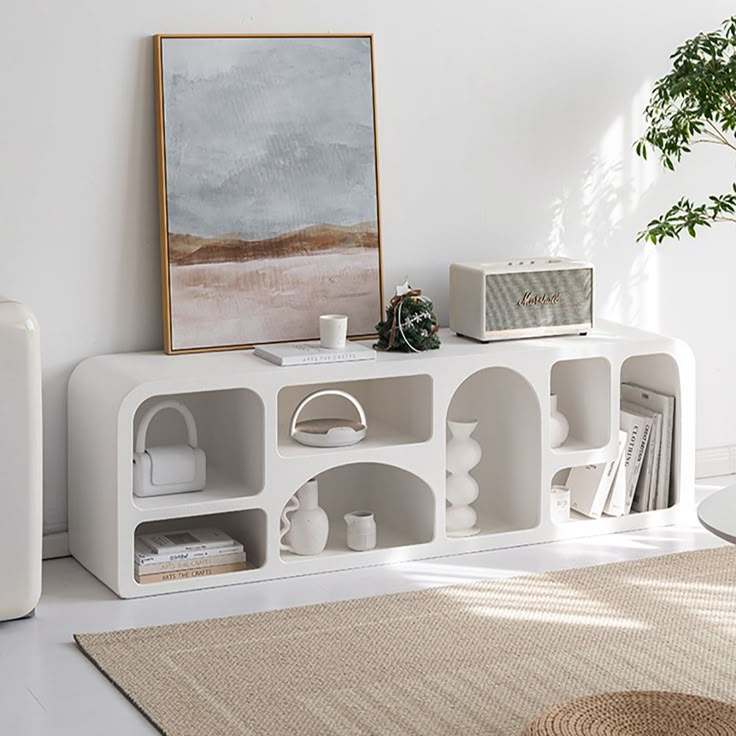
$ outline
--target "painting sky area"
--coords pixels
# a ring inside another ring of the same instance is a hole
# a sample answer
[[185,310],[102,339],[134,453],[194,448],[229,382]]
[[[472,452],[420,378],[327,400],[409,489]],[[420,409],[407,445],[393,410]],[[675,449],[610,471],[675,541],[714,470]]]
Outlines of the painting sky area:
[[208,238],[230,235],[246,240],[263,240],[318,224],[345,226],[377,222],[376,182],[370,38],[242,38],[166,39],[162,41],[168,232]]

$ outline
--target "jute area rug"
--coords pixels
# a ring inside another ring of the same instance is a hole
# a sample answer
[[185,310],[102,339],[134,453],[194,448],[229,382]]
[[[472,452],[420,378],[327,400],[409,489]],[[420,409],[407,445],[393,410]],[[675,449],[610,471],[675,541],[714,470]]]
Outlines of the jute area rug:
[[736,548],[728,547],[651,559],[235,617],[75,637],[84,652],[164,734],[172,736],[475,736],[518,736],[529,719],[556,703],[589,694],[630,689],[687,692],[736,704]]

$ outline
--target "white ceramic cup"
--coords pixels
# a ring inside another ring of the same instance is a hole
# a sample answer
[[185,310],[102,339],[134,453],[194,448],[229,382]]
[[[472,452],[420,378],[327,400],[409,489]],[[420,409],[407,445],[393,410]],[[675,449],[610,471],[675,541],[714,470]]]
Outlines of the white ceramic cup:
[[319,319],[320,331],[320,343],[321,347],[331,349],[340,349],[344,348],[346,344],[347,326],[348,319],[347,315],[333,314],[321,315]]

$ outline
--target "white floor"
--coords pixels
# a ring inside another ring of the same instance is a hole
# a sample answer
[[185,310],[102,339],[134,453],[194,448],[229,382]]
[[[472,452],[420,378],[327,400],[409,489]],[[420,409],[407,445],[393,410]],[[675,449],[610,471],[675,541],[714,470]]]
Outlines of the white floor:
[[[158,733],[76,648],[72,634],[153,625],[239,614],[446,585],[486,577],[500,577],[606,563],[689,550],[720,546],[722,542],[700,527],[693,512],[692,522],[682,526],[517,548],[344,572],[127,601],[122,601],[69,557],[44,563],[43,595],[35,618],[0,624],[0,736],[65,735],[84,736],[153,734]],[[698,499],[736,480],[732,477],[698,483]]]

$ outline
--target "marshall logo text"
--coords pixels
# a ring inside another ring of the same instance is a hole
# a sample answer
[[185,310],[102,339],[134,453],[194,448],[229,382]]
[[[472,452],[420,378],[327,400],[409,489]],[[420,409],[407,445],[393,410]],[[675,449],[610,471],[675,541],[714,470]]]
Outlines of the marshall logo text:
[[521,299],[517,301],[517,305],[521,307],[527,306],[548,305],[555,305],[561,303],[561,295],[559,291],[549,295],[547,294],[538,295],[530,291],[525,293]]

